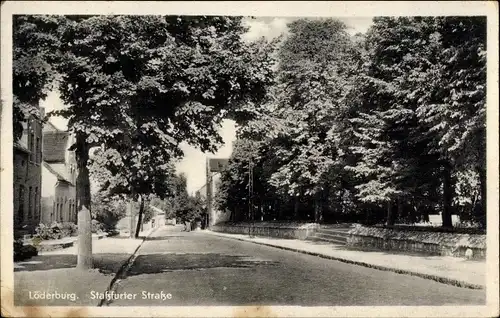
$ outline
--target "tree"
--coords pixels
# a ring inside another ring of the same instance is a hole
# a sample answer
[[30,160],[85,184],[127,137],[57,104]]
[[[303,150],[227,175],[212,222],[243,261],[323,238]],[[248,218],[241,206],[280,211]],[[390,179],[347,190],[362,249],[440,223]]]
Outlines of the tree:
[[[138,140],[147,140],[151,155],[161,158],[165,162],[182,155],[179,145],[180,141],[187,141],[203,150],[214,151],[222,139],[216,131],[225,114],[248,101],[257,103],[264,93],[271,76],[270,58],[262,52],[267,49],[261,44],[246,44],[240,39],[245,30],[239,17],[117,16],[79,16],[66,17],[58,48],[60,53],[56,70],[60,73],[59,92],[68,109],[52,113],[67,118],[69,130],[76,135],[76,142],[71,149],[75,150],[78,164],[77,195],[80,229],[90,227],[90,209],[91,205],[88,167],[89,149],[96,145],[104,145],[107,150],[134,144]],[[82,230],[78,268],[88,268],[92,267],[90,231]]]
[[[223,211],[228,210],[232,212],[231,220],[248,220],[250,216],[248,215],[249,207],[249,191],[248,187],[249,181],[249,157],[255,156],[256,148],[252,149],[253,141],[251,140],[237,139],[233,144],[233,150],[229,160],[228,165],[221,173],[220,181],[215,195],[214,202],[218,209]],[[258,178],[259,174],[253,173]],[[256,166],[259,163],[255,162]],[[254,184],[256,183],[254,178]]]
[[[486,164],[486,58],[486,17],[438,17],[435,22],[436,32],[431,43],[436,49],[436,63],[429,68],[422,79],[420,87],[415,92],[420,98],[420,105],[417,111],[420,120],[431,126],[430,131],[434,138],[434,145],[433,150],[449,163],[444,171],[446,177],[451,183],[453,170],[466,170],[471,169],[478,174],[480,194],[480,206],[473,217],[484,227],[486,226]],[[451,187],[446,195],[450,206],[453,198]]]
[[[171,163],[164,163],[156,157],[151,155],[149,151],[140,151],[143,149],[147,149],[147,145],[134,144],[133,148],[129,148],[120,153],[113,149],[107,149],[99,148],[94,152],[92,160],[92,170],[94,178],[98,180],[101,185],[100,191],[107,193],[112,196],[117,195],[125,196],[133,202],[138,201],[139,207],[138,219],[134,237],[138,238],[143,221],[149,221],[152,215],[149,206],[150,199],[157,197],[164,199],[173,196],[174,168]],[[135,156],[128,156],[132,154]]]
[[[300,19],[289,24],[290,36],[284,40],[277,53],[278,62],[277,79],[262,105],[254,112],[259,113],[238,130],[238,141],[234,145],[234,151],[227,171],[222,174],[218,200],[219,206],[227,208],[234,212],[245,209],[248,205],[246,198],[248,179],[248,157],[254,158],[254,193],[257,200],[257,210],[262,211],[263,207],[272,207],[270,213],[277,212],[274,217],[310,218],[309,208],[314,208],[313,218],[318,221],[323,218],[323,211],[327,209],[329,198],[331,193],[344,188],[344,178],[333,178],[335,174],[344,175],[342,151],[346,127],[344,123],[349,111],[345,101],[349,94],[361,57],[359,38],[353,39],[346,33],[346,27],[342,22],[332,19],[314,20]],[[339,194],[337,206],[343,206],[341,198],[350,192],[346,190],[344,194]],[[291,203],[293,207],[293,215],[288,214]],[[302,217],[299,205],[305,206]]]
[[[432,62],[433,49],[428,45],[434,31],[433,18],[377,18],[366,36],[366,45],[367,51],[365,68],[356,85],[357,98],[353,100],[354,106],[358,110],[351,121],[355,128],[357,145],[350,147],[357,157],[354,165],[346,167],[355,173],[362,181],[357,187],[359,191],[358,196],[361,201],[387,205],[387,224],[393,225],[398,216],[402,216],[405,204],[414,205],[430,194],[426,189],[435,187],[436,170],[439,169],[439,158],[428,151],[432,140],[426,133],[428,127],[420,122],[416,115],[418,100],[413,93],[414,86]],[[414,178],[416,172],[421,178]]]
[[[485,81],[483,47],[484,31],[481,27],[481,19],[455,18],[414,17],[408,18],[377,18],[366,37],[368,51],[366,67],[363,78],[358,82],[358,113],[353,121],[357,128],[359,145],[352,148],[359,156],[355,166],[349,168],[364,180],[359,186],[361,199],[375,202],[397,202],[399,215],[405,202],[413,206],[415,210],[428,211],[428,207],[435,206],[441,185],[443,227],[451,227],[455,187],[453,177],[461,162],[480,162],[485,153],[478,148],[464,148],[465,140],[474,145],[481,145],[481,130],[484,124],[484,97],[481,90]],[[394,222],[393,204],[389,203],[388,208],[391,216],[388,220],[389,225]],[[464,103],[451,102],[450,94],[461,98]],[[448,38],[456,42],[450,45]],[[463,85],[465,79],[471,81]]]
[[332,168],[340,166],[339,148],[343,135],[343,120],[346,110],[345,99],[348,93],[360,62],[360,53],[348,33],[346,25],[335,19],[308,20],[302,19],[293,22],[289,25],[290,35],[284,42],[278,53],[279,59],[277,93],[277,114],[283,118],[287,127],[282,135],[289,139],[286,147],[281,147],[277,152],[283,159],[284,163],[271,178],[270,182],[277,189],[287,189],[289,195],[296,197],[310,196],[315,203],[314,217],[316,221],[322,220],[322,206],[328,190],[326,178]]
[[186,174],[182,173],[177,176],[174,185],[174,193],[172,206],[175,214],[176,218],[181,220],[183,223],[191,220],[190,217],[191,201],[187,189],[187,179]]
[[114,230],[116,225],[119,220],[126,216],[126,203],[124,199],[119,196],[109,196],[102,192],[98,192],[97,194],[92,197],[92,208],[93,218],[99,222],[104,225],[105,230],[110,231]]
[[13,134],[14,140],[21,138],[23,129],[23,124],[30,114],[41,118],[38,105],[40,100],[46,97],[47,93],[51,88],[57,74],[55,66],[59,61],[59,56],[58,51],[60,43],[59,33],[65,24],[65,19],[58,16],[26,15],[14,15],[13,20],[13,113]]

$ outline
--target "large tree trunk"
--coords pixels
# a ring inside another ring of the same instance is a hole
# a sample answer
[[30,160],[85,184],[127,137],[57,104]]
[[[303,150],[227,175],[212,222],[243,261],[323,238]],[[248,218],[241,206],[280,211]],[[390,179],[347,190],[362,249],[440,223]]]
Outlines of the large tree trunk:
[[396,214],[392,217],[394,217],[394,223],[399,219],[404,216],[404,212],[402,199],[398,197],[397,200],[397,207]]
[[452,228],[452,203],[453,193],[451,173],[451,167],[449,163],[445,163],[443,167],[443,197],[442,220],[442,227],[447,228]]
[[389,201],[387,203],[387,220],[386,225],[389,226],[393,226],[395,223],[395,214],[393,210],[392,203],[393,202]]
[[279,199],[275,199],[274,202],[274,208],[276,212],[276,219],[278,220],[282,220],[283,216],[282,205],[280,203]]
[[319,221],[321,223],[324,221],[325,213],[328,214],[332,211],[329,210],[329,198],[330,188],[328,184],[327,184],[322,192],[321,201]]
[[267,218],[268,212],[267,213],[268,207],[268,201],[267,201],[264,199],[261,206],[261,221],[263,221]]
[[130,198],[128,204],[127,209],[128,207],[129,223],[129,234],[130,238],[134,238],[135,226],[135,220],[134,207],[134,203],[133,198]]
[[417,202],[418,203],[415,203],[414,207],[413,207],[415,215],[421,214],[421,217],[422,221],[427,222],[429,222],[429,211],[427,207],[427,206],[422,205]]
[[142,196],[140,195],[139,194],[140,205],[138,217],[138,221],[136,226],[135,235],[134,237],[138,239],[139,235],[141,228],[143,216],[144,210],[144,200]]
[[321,192],[317,192],[314,199],[314,222],[317,223],[320,221],[321,217]]
[[87,165],[89,157],[89,147],[86,141],[86,136],[79,132],[76,137],[76,152],[75,152],[78,169],[78,174],[76,182],[76,194],[78,217],[78,242],[77,269],[86,270],[93,268],[92,249],[92,232],[91,201],[90,188],[89,171]]
[[294,220],[298,220],[299,218],[299,198],[298,196],[294,196],[294,207],[293,218]]

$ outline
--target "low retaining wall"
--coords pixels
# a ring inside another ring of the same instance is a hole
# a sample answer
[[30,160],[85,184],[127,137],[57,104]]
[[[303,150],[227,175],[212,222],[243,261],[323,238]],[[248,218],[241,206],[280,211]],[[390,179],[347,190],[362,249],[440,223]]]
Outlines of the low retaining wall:
[[[77,240],[77,237],[68,237],[63,239],[55,240],[42,241],[38,244],[34,245],[38,252],[47,252],[62,249],[68,248],[74,246]],[[93,233],[92,235],[92,239],[94,240],[98,240],[102,239],[106,237],[106,233],[97,234]]]
[[240,222],[236,223],[230,222],[225,222],[212,225],[210,229],[215,232],[218,232],[234,234],[243,234],[267,237],[294,239],[299,239],[304,240],[308,237],[314,234],[319,225],[314,223],[285,223],[263,222],[259,222],[254,224],[247,222]]
[[349,232],[349,236],[347,240],[347,246],[365,247],[388,250],[394,250],[414,252],[420,252],[435,255],[482,259],[486,258],[486,235],[476,234],[465,234],[434,232],[413,231],[368,227],[357,225]]

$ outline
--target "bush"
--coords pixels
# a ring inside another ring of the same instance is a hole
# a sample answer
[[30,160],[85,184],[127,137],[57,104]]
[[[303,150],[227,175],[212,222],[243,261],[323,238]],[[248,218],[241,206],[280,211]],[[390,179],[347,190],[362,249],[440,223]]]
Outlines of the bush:
[[43,240],[58,239],[65,237],[71,236],[75,236],[77,233],[77,225],[73,223],[69,222],[57,223],[59,222],[53,222],[50,226],[42,223],[35,229],[36,233],[35,237]]
[[466,234],[470,234],[485,235],[486,233],[485,229],[470,227],[460,227],[448,228],[428,226],[423,226],[401,225],[388,226],[384,225],[379,225],[371,227],[375,228],[382,228],[391,229],[397,231],[409,231],[424,232],[447,233]]
[[14,261],[21,261],[38,255],[38,250],[32,245],[24,245],[21,239],[16,241],[14,241],[14,247],[13,251]]
[[43,223],[36,227],[35,232],[36,232],[35,237],[37,237],[43,240],[59,239],[63,236],[56,222],[55,222],[50,225],[43,224]]
[[[94,220],[101,224],[100,229],[105,231],[110,232],[114,230],[119,220],[121,220],[126,214],[127,203],[123,200],[118,197],[109,198],[105,196],[101,193],[97,193],[99,194],[92,196],[92,214]],[[97,227],[95,230],[98,231]]]
[[105,232],[105,226],[101,223],[98,221],[94,219],[93,221],[92,219],[91,232],[94,233],[100,233]]
[[32,243],[35,245],[33,246],[37,246],[41,243],[42,239],[40,237],[36,236],[34,238],[33,236]]
[[71,222],[64,222],[60,224],[58,224],[58,225],[63,235],[63,237],[72,236],[76,236],[78,231],[78,229],[77,225]]
[[118,230],[114,229],[107,231],[107,237],[111,237],[119,235],[121,233]]

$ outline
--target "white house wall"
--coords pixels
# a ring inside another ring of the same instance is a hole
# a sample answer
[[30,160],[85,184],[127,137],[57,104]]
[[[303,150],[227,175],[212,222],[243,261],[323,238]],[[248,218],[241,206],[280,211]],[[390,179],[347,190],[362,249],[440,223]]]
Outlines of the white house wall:
[[44,197],[53,197],[55,194],[55,186],[57,182],[57,177],[52,173],[43,165],[42,166],[42,177],[41,196]]

